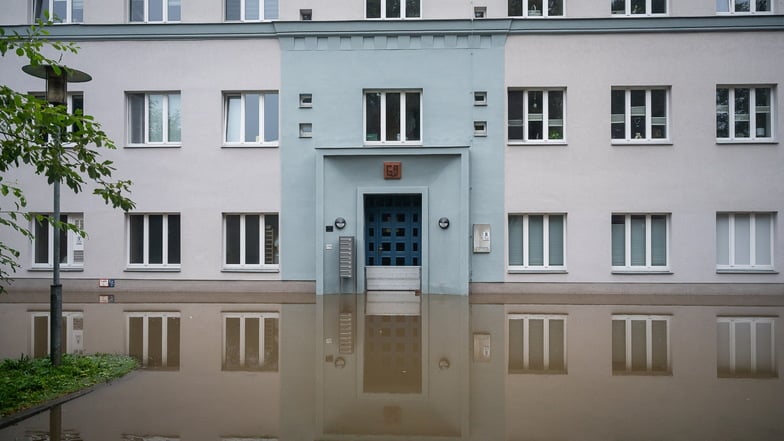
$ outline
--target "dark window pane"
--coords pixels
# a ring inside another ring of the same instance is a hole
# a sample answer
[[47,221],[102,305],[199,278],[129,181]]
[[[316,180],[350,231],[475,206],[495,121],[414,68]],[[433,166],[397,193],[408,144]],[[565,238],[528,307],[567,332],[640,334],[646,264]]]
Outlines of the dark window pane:
[[563,16],[563,0],[548,0],[548,14],[551,16]]
[[268,93],[264,95],[264,141],[267,142],[277,141],[279,136],[279,93]]
[[611,10],[612,14],[625,14],[625,1],[627,0],[612,0],[611,6]]
[[406,141],[416,141],[420,140],[420,117],[421,119],[420,110],[420,93],[406,93]]
[[261,142],[260,135],[260,95],[258,94],[249,93],[245,95],[245,130],[244,141],[251,143]]
[[544,320],[540,319],[532,319],[528,321],[529,325],[529,333],[528,337],[529,351],[529,363],[528,368],[531,370],[544,370]]
[[613,90],[611,94],[611,135],[612,139],[625,139],[625,120],[626,116],[625,111],[625,90]]
[[34,262],[38,264],[45,264],[49,263],[48,257],[49,243],[49,222],[47,221],[48,217],[40,221],[36,219],[34,223],[35,248],[34,253]]
[[129,317],[129,351],[128,355],[135,358],[141,363],[143,362],[143,344],[144,346],[143,337],[143,317]]
[[729,138],[729,89],[723,88],[718,88],[716,91],[716,134],[717,138]]
[[386,18],[399,18],[401,15],[400,6],[400,2],[406,0],[386,0]]
[[260,330],[259,321],[263,319],[249,317],[245,319],[245,367],[249,369],[256,369],[260,368],[260,354],[259,350],[260,343],[259,339],[260,335]]
[[240,264],[240,215],[226,215],[226,247],[225,251],[226,255],[226,264]]
[[131,94],[127,97],[129,98],[130,128],[130,143],[144,143],[145,139],[144,135],[145,129],[145,115],[144,94]]
[[666,0],[652,0],[651,4],[651,8],[652,8],[651,12],[655,14],[661,14],[666,13]]
[[260,215],[245,215],[245,264],[260,264]]
[[180,215],[168,215],[168,264],[179,264],[181,252],[180,249]]
[[565,369],[564,334],[564,320],[549,320],[549,370],[554,370],[561,371]]
[[508,136],[509,140],[523,140],[523,99],[524,93],[521,91],[508,91]]
[[508,0],[508,16],[523,16],[523,0]]
[[667,344],[667,322],[664,320],[653,320],[651,325],[652,341],[652,370],[658,372],[666,372],[668,368],[667,353],[668,353]]
[[42,358],[49,355],[49,317],[45,316],[36,316],[34,319],[34,339],[33,358]]
[[406,0],[406,17],[413,18],[420,17],[421,12],[420,11],[420,0]]
[[149,254],[148,261],[151,264],[163,264],[163,215],[148,215],[148,250]]
[[180,362],[180,317],[167,317],[167,333],[166,337],[167,347],[167,359],[166,366],[169,368],[179,368]]
[[366,5],[366,18],[380,18],[381,14],[381,0],[367,0]]
[[647,351],[646,328],[646,320],[631,320],[631,347],[632,351],[631,358],[631,367],[633,371],[647,371]]
[[144,215],[132,215],[130,218],[130,225],[129,232],[130,236],[129,241],[129,262],[133,264],[140,264],[144,263]]
[[[64,226],[61,228],[56,229],[59,233],[59,243],[60,241],[59,252],[60,254],[59,259],[60,263],[66,263],[68,254],[68,231]],[[64,224],[68,222],[68,218],[67,215],[62,215],[60,218],[60,222]]]
[[385,123],[386,129],[386,141],[401,141],[400,125],[400,93],[386,93],[386,119]]
[[527,113],[528,135],[528,139],[542,139],[543,133],[543,91],[529,91],[528,94]]
[[225,0],[225,20],[241,20],[241,0]]
[[368,93],[366,96],[366,141],[380,141],[381,119],[381,97],[380,93]]
[[612,266],[625,266],[625,251],[626,247],[625,242],[625,217],[622,215],[613,215],[612,218],[611,228],[612,246]]
[[140,21],[144,21],[144,0],[130,0],[130,21],[135,22]]
[[746,88],[738,88],[734,90],[735,98],[735,137],[746,138],[750,136],[750,123],[749,119],[750,99],[750,89]]
[[162,344],[163,338],[163,317],[148,317],[148,360],[147,367],[156,368],[163,367],[163,348]]
[[630,0],[631,2],[631,14],[645,14],[646,12],[646,0]]
[[631,136],[635,139],[646,139],[646,116],[647,112],[646,103],[646,91],[642,90],[631,90]]
[[232,317],[226,319],[225,363],[224,367],[228,369],[235,369],[240,367],[240,318]]
[[626,344],[625,321],[621,320],[612,320],[612,368],[613,372],[622,372],[626,370]]

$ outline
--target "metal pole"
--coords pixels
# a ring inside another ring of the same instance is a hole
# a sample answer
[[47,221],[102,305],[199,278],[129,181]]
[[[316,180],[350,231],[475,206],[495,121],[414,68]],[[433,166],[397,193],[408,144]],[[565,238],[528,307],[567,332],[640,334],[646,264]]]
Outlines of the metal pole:
[[[53,366],[59,366],[61,362],[61,350],[62,344],[61,340],[62,310],[62,286],[60,282],[60,229],[59,225],[60,217],[60,183],[59,179],[55,179],[53,183],[53,239],[53,282],[51,286],[50,305],[50,359]],[[60,138],[60,132],[58,128],[55,134],[55,143],[59,148]]]

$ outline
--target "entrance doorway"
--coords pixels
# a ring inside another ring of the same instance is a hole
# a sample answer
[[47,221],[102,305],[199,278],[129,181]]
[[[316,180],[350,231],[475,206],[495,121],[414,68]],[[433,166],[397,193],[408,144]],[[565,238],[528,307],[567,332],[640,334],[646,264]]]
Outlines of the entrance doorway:
[[369,194],[364,196],[365,224],[365,241],[366,245],[365,256],[367,266],[421,266],[421,194]]

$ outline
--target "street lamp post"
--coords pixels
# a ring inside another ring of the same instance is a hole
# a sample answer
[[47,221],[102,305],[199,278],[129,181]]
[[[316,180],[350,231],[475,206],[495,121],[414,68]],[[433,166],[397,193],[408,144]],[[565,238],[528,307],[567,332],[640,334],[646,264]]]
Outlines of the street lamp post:
[[[60,365],[62,344],[61,339],[62,309],[62,286],[60,282],[60,229],[58,223],[60,219],[60,178],[56,177],[53,181],[53,236],[51,240],[53,248],[53,280],[50,290],[50,357],[52,365],[56,366]],[[91,80],[90,75],[80,71],[61,66],[57,72],[52,65],[26,65],[21,69],[26,73],[38,78],[46,79],[46,101],[51,105],[67,105],[67,82],[86,82]],[[54,142],[59,146],[61,139],[61,128],[57,126],[54,136]]]

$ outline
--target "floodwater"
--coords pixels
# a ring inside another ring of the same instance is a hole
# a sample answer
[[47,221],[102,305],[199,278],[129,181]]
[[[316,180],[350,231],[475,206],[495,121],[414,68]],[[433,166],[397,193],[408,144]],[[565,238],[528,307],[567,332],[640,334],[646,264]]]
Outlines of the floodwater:
[[318,297],[316,304],[276,305],[280,315],[260,326],[262,315],[239,318],[236,305],[209,305],[209,311],[223,311],[223,335],[214,338],[191,330],[184,315],[177,346],[177,362],[169,359],[166,369],[144,368],[80,398],[1,430],[0,440],[115,440],[119,441],[384,440],[784,440],[784,383],[780,377],[783,326],[774,326],[783,308],[703,306],[559,305],[478,304],[457,296],[420,296],[419,303],[348,295]]

